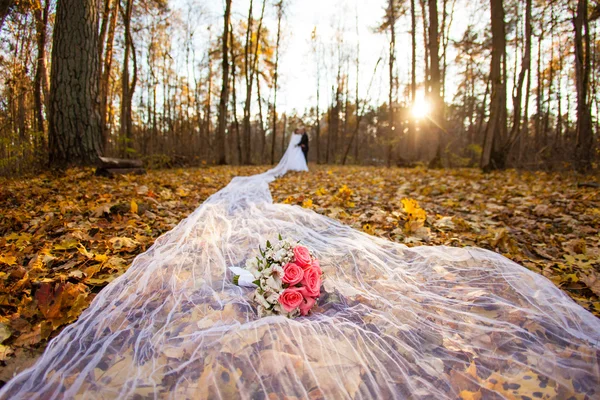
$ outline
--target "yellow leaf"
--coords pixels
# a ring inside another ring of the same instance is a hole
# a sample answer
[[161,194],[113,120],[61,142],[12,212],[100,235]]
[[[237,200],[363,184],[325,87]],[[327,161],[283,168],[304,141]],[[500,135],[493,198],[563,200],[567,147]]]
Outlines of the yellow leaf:
[[72,238],[67,238],[63,240],[58,244],[53,245],[54,250],[67,250],[72,249],[78,247],[79,243],[79,241],[71,237]]
[[312,199],[308,198],[310,199],[305,199],[302,204],[302,207],[307,208],[311,208],[313,207],[313,203]]
[[0,255],[0,264],[3,263],[11,266],[16,264],[16,257],[12,256],[4,256]]
[[291,204],[295,202],[295,200],[293,196],[288,196],[284,201],[283,203],[286,204]]
[[322,187],[318,189],[315,193],[316,196],[323,196],[327,194],[327,192],[325,188]]
[[364,224],[362,228],[364,232],[369,233],[367,234],[374,235],[375,233],[375,227],[370,224]]
[[466,400],[480,400],[482,397],[481,391],[473,392],[466,390],[462,390],[459,394],[461,399]]
[[138,207],[137,203],[133,200],[131,200],[130,208],[131,213],[137,214],[138,212]]

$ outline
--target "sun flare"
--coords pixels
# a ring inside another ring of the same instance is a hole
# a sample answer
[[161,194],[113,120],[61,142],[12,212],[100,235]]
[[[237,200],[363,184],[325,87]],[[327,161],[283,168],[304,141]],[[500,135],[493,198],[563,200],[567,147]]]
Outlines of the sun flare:
[[425,98],[424,94],[421,90],[420,92],[418,92],[415,100],[412,106],[411,111],[414,118],[420,119],[424,118],[429,114],[430,110],[430,106]]

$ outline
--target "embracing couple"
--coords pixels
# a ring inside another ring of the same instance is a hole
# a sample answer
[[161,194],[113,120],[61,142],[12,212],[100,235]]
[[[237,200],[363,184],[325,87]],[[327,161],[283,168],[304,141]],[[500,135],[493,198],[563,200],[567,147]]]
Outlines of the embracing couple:
[[280,162],[279,166],[283,166],[286,170],[299,171],[308,171],[307,160],[309,148],[309,138],[304,127],[302,126],[298,126],[291,137],[288,147]]

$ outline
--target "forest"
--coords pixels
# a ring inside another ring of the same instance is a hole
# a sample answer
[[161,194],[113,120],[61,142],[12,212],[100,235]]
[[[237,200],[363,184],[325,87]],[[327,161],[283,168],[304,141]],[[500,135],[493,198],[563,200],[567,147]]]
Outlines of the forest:
[[[389,0],[378,3],[377,19],[365,20],[353,2],[338,1],[318,24],[302,20],[311,33],[302,38],[304,53],[299,55],[307,66],[304,86],[310,85],[310,94],[301,108],[281,105],[293,92],[285,88],[290,70],[282,69],[282,57],[297,50],[286,46],[297,33],[292,9],[302,5],[289,0],[248,0],[238,3],[227,0],[221,6],[202,1],[133,0],[4,0],[0,1],[0,174],[7,176],[67,166],[95,165],[99,156],[141,159],[150,168],[180,166],[273,164],[281,157],[293,128],[304,124],[311,137],[311,163],[400,166],[508,168],[588,171],[597,167],[600,94],[600,43],[596,21],[600,16],[600,2],[584,0],[521,1],[413,0]],[[374,42],[359,32],[359,27],[380,38],[380,58],[365,61],[363,55]]]
[[[303,398],[592,399],[600,394],[600,0],[0,0],[0,400],[40,398]],[[241,288],[232,268],[242,269],[262,258],[269,263],[250,274],[257,291]],[[291,292],[298,303],[288,310],[280,299]],[[274,251],[275,237],[288,244]],[[297,281],[283,280],[295,268]]]

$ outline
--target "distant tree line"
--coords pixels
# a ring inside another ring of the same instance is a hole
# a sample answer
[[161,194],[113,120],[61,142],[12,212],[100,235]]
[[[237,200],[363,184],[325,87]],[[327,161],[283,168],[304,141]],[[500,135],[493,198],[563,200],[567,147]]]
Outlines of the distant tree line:
[[[540,2],[529,0],[492,0],[485,2],[462,0],[386,0],[380,21],[364,21],[343,6],[333,18],[336,33],[333,41],[323,37],[316,26],[311,36],[313,76],[306,80],[314,87],[314,101],[303,109],[284,113],[280,108],[281,58],[285,40],[292,34],[287,0],[252,0],[242,17],[230,0],[226,0],[219,22],[211,22],[199,45],[198,21],[203,15],[202,1],[175,6],[167,0],[0,0],[0,175],[34,171],[50,166],[93,165],[100,155],[144,159],[149,166],[220,164],[274,164],[284,152],[291,132],[299,123],[307,126],[312,138],[311,162],[335,164],[426,165],[433,167],[530,168],[575,169],[584,172],[598,166],[600,44],[597,22],[600,17],[599,0],[559,0]],[[359,24],[368,24],[387,40],[388,47],[370,72],[361,63]],[[428,115],[417,117],[414,112],[420,96],[431,106]],[[399,59],[411,61],[406,73],[400,74]],[[400,41],[411,46],[399,48]]]

